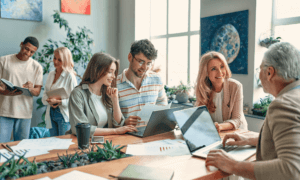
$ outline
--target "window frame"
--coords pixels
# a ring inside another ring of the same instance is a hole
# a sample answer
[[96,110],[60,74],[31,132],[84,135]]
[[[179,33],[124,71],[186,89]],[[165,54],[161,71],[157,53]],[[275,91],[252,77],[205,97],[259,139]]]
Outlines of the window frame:
[[[166,22],[166,34],[162,35],[158,35],[154,36],[151,35],[151,22],[150,25],[150,32],[149,39],[152,40],[161,39],[165,38],[166,40],[166,83],[168,86],[169,82],[169,56],[169,39],[173,37],[187,37],[188,39],[187,44],[188,42],[187,53],[187,71],[188,75],[187,78],[187,82],[191,82],[191,78],[190,80],[191,74],[191,54],[190,56],[191,48],[191,36],[195,35],[199,35],[200,38],[200,19],[199,22],[199,30],[191,31],[191,4],[192,0],[188,0],[188,29],[186,32],[174,33],[170,34],[169,31],[169,1],[171,0],[165,0],[167,1]],[[199,37],[199,52],[198,59],[200,56],[200,48],[201,42]],[[151,5],[150,6],[150,23],[151,21]],[[200,11],[200,7],[199,5],[199,9]],[[200,15],[199,13],[199,16],[201,19]],[[150,4],[151,2],[151,0],[150,0]]]
[[278,0],[273,0],[272,9],[272,13],[271,30],[271,35],[274,36],[275,34],[275,28],[276,26],[289,25],[296,24],[300,24],[300,16],[293,17],[287,18],[277,18],[277,12],[276,5]]

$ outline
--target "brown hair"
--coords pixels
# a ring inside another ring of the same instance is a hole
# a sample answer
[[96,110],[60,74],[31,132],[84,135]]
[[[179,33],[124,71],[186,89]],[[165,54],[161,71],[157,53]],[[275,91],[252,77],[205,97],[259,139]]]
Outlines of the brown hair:
[[206,105],[209,111],[209,112],[214,113],[216,108],[213,102],[214,91],[212,91],[213,87],[213,85],[209,79],[208,74],[207,67],[210,60],[215,59],[219,59],[224,65],[226,70],[226,74],[225,78],[227,79],[231,77],[232,75],[227,62],[223,54],[213,51],[211,51],[206,53],[201,57],[199,65],[199,69],[195,88],[196,100],[197,98],[195,105],[198,106],[202,105]]
[[[93,84],[95,83],[101,78],[107,74],[112,63],[115,63],[116,67],[115,76],[116,77],[117,77],[119,68],[119,61],[110,55],[105,53],[95,53],[92,57],[88,65],[84,74],[81,82],[79,86],[83,84]],[[107,86],[103,84],[101,89],[100,91],[103,97],[102,100],[103,100],[103,104],[108,108],[112,108],[112,102],[108,95],[106,94]],[[111,87],[116,87],[116,78],[115,78],[112,82]]]

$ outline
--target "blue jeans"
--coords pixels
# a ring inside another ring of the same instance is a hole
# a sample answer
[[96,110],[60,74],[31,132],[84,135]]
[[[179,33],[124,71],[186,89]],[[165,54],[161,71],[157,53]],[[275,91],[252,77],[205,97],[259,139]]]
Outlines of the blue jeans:
[[50,132],[50,136],[58,136],[65,135],[65,132],[69,130],[70,128],[70,124],[69,122],[65,122],[64,118],[61,112],[60,111],[59,107],[54,108],[50,107],[50,115],[52,127],[53,128],[49,129]]
[[18,141],[24,139],[28,139],[29,137],[30,127],[31,123],[31,119],[19,119],[15,118],[5,117],[0,116],[0,143],[9,142],[11,138],[11,134],[13,130],[13,133],[14,141]]

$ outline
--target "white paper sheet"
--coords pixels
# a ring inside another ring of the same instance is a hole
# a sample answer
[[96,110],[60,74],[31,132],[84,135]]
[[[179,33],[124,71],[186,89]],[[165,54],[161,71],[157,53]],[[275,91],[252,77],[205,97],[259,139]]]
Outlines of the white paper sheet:
[[37,180],[53,180],[51,178],[47,177],[42,177],[44,178],[36,179]]
[[108,179],[98,176],[94,175],[79,171],[75,170],[73,171],[72,171],[56,178],[52,180],[106,180]]
[[46,138],[44,139],[24,139],[16,146],[18,147],[26,149],[46,149],[50,150],[55,149],[68,149],[71,144],[75,144],[72,141],[72,139],[68,139],[50,138]]
[[[31,157],[32,157],[45,154],[49,153],[48,150],[44,149],[26,149],[15,146],[12,146],[13,151],[20,155],[22,155],[25,150],[28,152],[25,155],[26,158]],[[11,158],[12,157],[12,153],[10,153],[5,149],[1,149],[0,152],[2,154],[8,158]],[[7,159],[2,156],[1,157],[0,162],[5,162]],[[14,159],[19,159],[19,157],[17,156],[15,156]]]
[[166,109],[170,109],[172,103],[171,103],[166,106],[158,105],[150,104],[146,104],[142,109],[142,110],[137,113],[137,116],[141,117],[141,120],[144,121],[149,121],[151,115],[153,111],[163,110]]
[[165,139],[167,140],[162,140],[150,142],[148,143],[138,144],[128,145],[127,147],[126,154],[139,155],[162,155],[175,156],[186,155],[190,155],[190,152],[184,140],[178,139],[170,140],[172,139]]

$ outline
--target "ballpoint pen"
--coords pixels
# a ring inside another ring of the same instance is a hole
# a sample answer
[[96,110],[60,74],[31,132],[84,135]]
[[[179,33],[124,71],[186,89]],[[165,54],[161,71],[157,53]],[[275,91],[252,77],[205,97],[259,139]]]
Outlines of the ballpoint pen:
[[11,148],[9,146],[9,149],[6,145],[2,144],[0,145],[5,148],[7,150],[11,152],[13,152]]
[[14,152],[12,148],[7,144],[6,143],[6,147],[12,152]]

